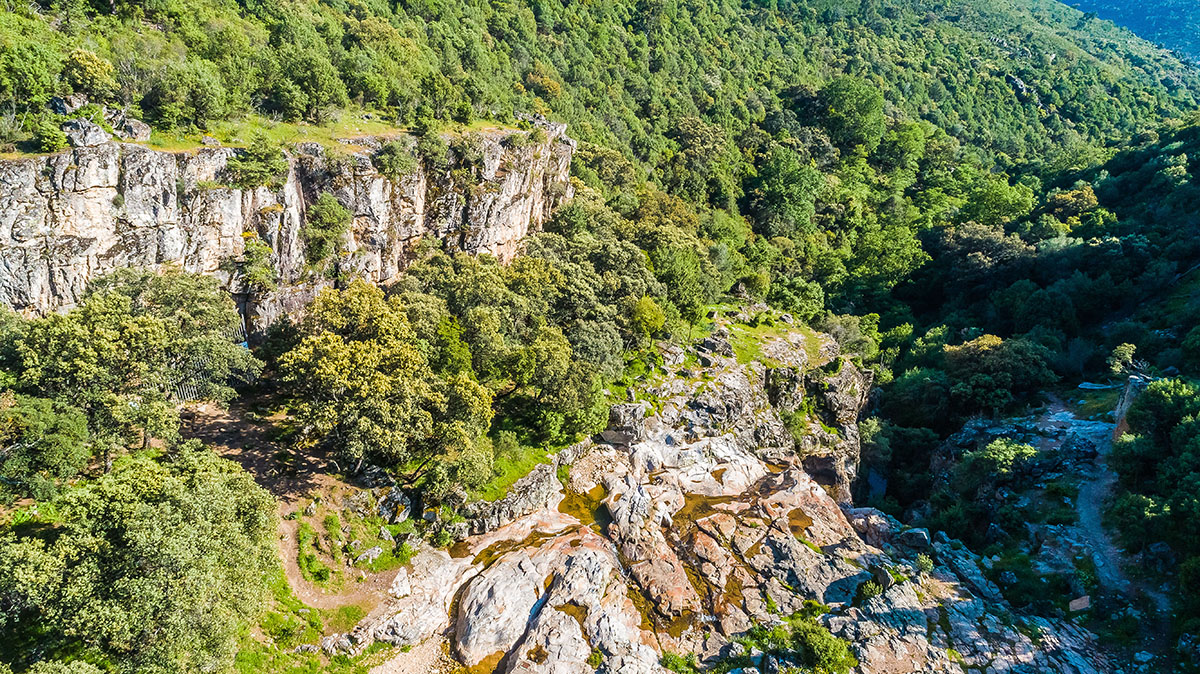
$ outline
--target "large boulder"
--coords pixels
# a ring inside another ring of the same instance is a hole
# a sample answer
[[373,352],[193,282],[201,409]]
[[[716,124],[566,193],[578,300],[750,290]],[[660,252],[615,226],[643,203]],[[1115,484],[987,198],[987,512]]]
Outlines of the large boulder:
[[846,514],[847,518],[855,530],[868,545],[879,547],[891,543],[894,535],[901,527],[900,523],[892,517],[875,508],[864,507],[847,509]]
[[646,403],[641,402],[612,405],[610,411],[608,427],[601,433],[601,437],[605,442],[616,445],[631,445],[643,439],[645,435],[645,423]]
[[539,510],[554,507],[562,497],[562,485],[557,476],[556,467],[552,464],[539,464],[527,475],[519,480],[510,487],[506,496],[497,501],[468,504],[467,513],[470,518],[469,527],[462,533],[480,534],[497,529],[516,520],[521,517]]
[[392,487],[379,501],[377,507],[379,515],[387,522],[393,524],[399,524],[410,518],[412,506],[411,501],[398,487]]
[[88,97],[82,93],[74,93],[64,97],[55,96],[48,101],[48,106],[53,113],[60,115],[69,115],[74,113],[84,106],[88,104]]
[[800,406],[804,399],[804,379],[799,368],[782,367],[768,369],[766,373],[766,382],[769,399],[772,405],[782,412],[795,412]]
[[110,123],[117,137],[125,141],[145,142],[150,140],[152,130],[148,124],[139,120],[128,117],[123,114],[118,114]]
[[868,370],[860,370],[845,356],[837,358],[825,367],[810,373],[807,381],[810,394],[817,397],[822,411],[832,425],[842,426],[855,423],[865,406],[870,393],[873,381],[873,373]]
[[105,144],[111,141],[111,136],[97,124],[87,119],[72,119],[62,125],[62,130],[66,135],[69,143],[74,147],[93,147]]

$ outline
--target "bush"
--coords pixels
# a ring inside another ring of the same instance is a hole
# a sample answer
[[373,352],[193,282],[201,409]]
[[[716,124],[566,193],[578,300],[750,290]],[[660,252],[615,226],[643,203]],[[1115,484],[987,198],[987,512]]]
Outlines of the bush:
[[697,657],[695,654],[690,654],[685,657],[669,652],[665,652],[660,660],[660,665],[670,671],[680,674],[698,674],[699,668]]
[[34,141],[39,151],[48,153],[60,151],[70,146],[66,135],[55,120],[48,118],[38,122],[34,129]]
[[418,167],[418,162],[412,151],[406,144],[399,141],[390,141],[382,146],[372,159],[375,166],[380,173],[395,181],[416,171]]
[[923,553],[917,555],[916,563],[918,571],[922,574],[929,574],[932,570],[934,566],[932,558]]
[[959,490],[964,493],[973,492],[985,484],[1004,481],[1011,478],[1022,465],[1032,460],[1038,452],[1033,446],[1002,438],[993,441],[982,449],[967,452],[955,468],[955,476]]
[[859,599],[864,601],[880,595],[883,593],[883,589],[880,584],[872,580],[868,580],[859,586],[858,595]]
[[247,189],[263,186],[277,188],[281,186],[288,170],[288,162],[282,149],[273,143],[265,135],[257,135],[251,141],[247,148],[237,155],[229,159],[227,165],[236,186]]
[[306,257],[311,264],[316,264],[325,260],[338,251],[340,242],[348,230],[353,215],[331,194],[325,192],[306,211],[306,223],[301,234],[306,246]]
[[416,147],[417,154],[431,170],[442,171],[449,169],[449,147],[447,143],[435,129],[429,129],[419,135]]
[[793,622],[792,646],[800,655],[803,663],[817,672],[826,672],[832,674],[845,674],[858,665],[858,662],[851,652],[847,642],[834,636],[813,618]]
[[272,250],[270,246],[251,232],[243,233],[244,243],[243,261],[241,267],[243,278],[246,284],[252,291],[260,293],[274,291],[278,286],[278,273],[271,260]]
[[89,51],[82,49],[75,49],[69,54],[63,70],[63,77],[75,91],[84,92],[94,101],[103,101],[110,97],[118,88],[114,75],[115,70],[112,64]]

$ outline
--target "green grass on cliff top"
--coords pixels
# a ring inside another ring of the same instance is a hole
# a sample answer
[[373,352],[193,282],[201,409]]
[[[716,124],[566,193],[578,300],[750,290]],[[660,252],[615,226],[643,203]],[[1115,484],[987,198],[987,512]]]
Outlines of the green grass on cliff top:
[[[245,147],[256,135],[263,135],[274,144],[294,144],[302,142],[316,142],[328,147],[342,145],[341,141],[370,136],[383,136],[407,133],[407,129],[392,124],[380,118],[379,114],[357,109],[348,109],[337,113],[335,118],[323,124],[312,124],[304,122],[283,122],[252,114],[236,119],[215,122],[206,130],[153,131],[148,146],[155,149],[176,152],[193,151],[203,147],[202,136],[211,136],[227,147]],[[514,128],[491,120],[477,120],[468,125],[452,125],[444,131],[451,134]]]

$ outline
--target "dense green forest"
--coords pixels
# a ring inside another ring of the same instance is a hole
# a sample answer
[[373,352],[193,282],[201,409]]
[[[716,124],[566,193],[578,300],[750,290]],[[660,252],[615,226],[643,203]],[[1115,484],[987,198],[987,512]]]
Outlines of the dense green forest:
[[[774,113],[808,122],[807,93],[837,73],[854,74],[884,92],[891,106],[913,119],[929,120],[979,153],[1007,164],[1032,157],[1055,166],[1077,166],[1088,142],[1124,136],[1193,105],[1200,81],[1189,68],[1102,22],[1096,22],[1054,2],[823,2],[413,3],[221,2],[98,3],[76,0],[4,13],[0,89],[8,114],[0,136],[11,143],[46,130],[44,105],[51,96],[76,92],[144,118],[160,129],[192,125],[203,128],[211,121],[254,111],[288,120],[323,120],[353,101],[405,123],[510,115],[514,111],[547,111],[570,123],[578,140],[606,145],[663,172],[662,182],[687,181],[687,143],[698,130],[680,126],[695,116],[722,129],[713,150],[733,151],[730,142]],[[739,167],[735,161],[713,177],[713,198],[729,198],[716,187]]]
[[1187,0],[1154,0],[1144,3],[1132,4],[1118,0],[1079,0],[1070,4],[1082,10],[1126,27],[1148,40],[1179,51],[1192,61],[1200,58],[1200,7]]
[[[228,339],[238,313],[214,281],[185,274],[126,271],[94,283],[80,307],[38,320],[6,315],[0,328],[1,491],[22,505],[0,540],[0,658],[16,671],[217,671],[234,663],[238,633],[263,605],[274,577],[271,498],[237,469],[181,437],[171,388],[188,381],[207,399],[225,401],[260,375],[286,402],[297,447],[316,452],[333,448],[347,472],[367,462],[386,467],[431,504],[455,504],[540,449],[565,445],[604,426],[610,400],[656,359],[653,340],[691,338],[712,306],[732,296],[769,304],[837,337],[844,351],[875,372],[881,390],[864,448],[868,467],[893,477],[880,505],[898,514],[924,501],[922,522],[967,540],[996,514],[963,490],[939,490],[927,474],[934,449],[969,416],[1013,413],[1050,386],[1129,368],[1181,377],[1152,387],[1131,415],[1132,437],[1117,448],[1123,489],[1114,518],[1144,545],[1163,539],[1178,547],[1185,615],[1200,612],[1200,550],[1172,524],[1196,509],[1190,442],[1200,348],[1199,305],[1184,292],[1196,285],[1200,78],[1192,67],[1112,26],[1050,1],[680,2],[152,2],[67,1],[0,13],[0,138],[15,151],[52,150],[61,144],[49,98],[77,93],[151,123],[157,134],[201,132],[216,121],[261,117],[314,125],[366,111],[423,134],[422,161],[447,161],[444,144],[429,152],[438,129],[532,111],[566,122],[581,144],[571,169],[578,191],[511,264],[423,247],[403,280],[385,291],[356,281],[322,293],[300,324],[280,323],[252,354]],[[993,480],[1021,456],[1021,447],[1001,443],[964,462],[963,483]],[[256,147],[245,163],[278,161],[277,148]],[[318,209],[345,227],[337,203]]]

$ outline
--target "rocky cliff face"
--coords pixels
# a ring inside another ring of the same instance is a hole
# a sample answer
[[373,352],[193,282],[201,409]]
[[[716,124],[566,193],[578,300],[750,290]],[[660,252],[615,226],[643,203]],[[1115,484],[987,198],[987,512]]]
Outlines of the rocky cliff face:
[[[749,657],[757,671],[774,672],[803,664],[799,654],[748,652],[733,640],[755,625],[775,625],[813,599],[831,608],[820,620],[835,635],[846,640],[859,661],[858,674],[993,672],[1057,672],[1079,674],[1111,671],[1090,634],[1070,623],[1016,614],[982,572],[979,559],[956,542],[905,527],[875,509],[852,509],[835,499],[857,452],[857,424],[870,382],[851,364],[826,351],[832,340],[819,338],[821,353],[808,353],[814,342],[787,334],[762,345],[774,368],[737,362],[722,330],[691,348],[697,367],[682,359],[644,384],[636,401],[615,406],[607,433],[561,454],[556,466],[534,472],[504,504],[482,509],[486,523],[447,552],[425,549],[399,578],[393,598],[347,636],[327,639],[327,649],[357,651],[376,639],[405,646],[445,636],[453,656],[476,672],[666,673],[659,661],[662,652],[695,653],[708,663],[731,656]],[[823,417],[813,423],[835,438],[807,440],[811,426],[784,423],[779,406]],[[808,472],[812,456],[829,456],[830,479],[822,484]],[[935,564],[930,574],[918,570],[917,554],[927,554]]]
[[569,196],[568,170],[575,143],[565,136],[565,125],[541,123],[540,142],[528,142],[526,132],[503,130],[482,132],[474,142],[475,162],[454,156],[448,169],[433,173],[422,167],[396,180],[383,176],[370,159],[385,138],[359,138],[332,152],[315,143],[301,143],[289,152],[289,171],[281,188],[240,189],[229,185],[227,162],[240,150],[217,147],[182,153],[159,152],[134,144],[106,142],[57,154],[0,161],[0,302],[21,311],[41,313],[76,304],[89,280],[120,267],[174,264],[191,271],[218,276],[233,292],[241,292],[233,263],[244,253],[244,233],[254,233],[270,245],[283,289],[276,296],[252,298],[261,323],[308,296],[321,280],[306,278],[304,244],[301,235],[306,207],[324,192],[332,192],[354,215],[339,269],[385,285],[402,271],[414,246],[425,237],[436,237],[452,249],[511,257],[525,234],[539,229],[556,205]]

